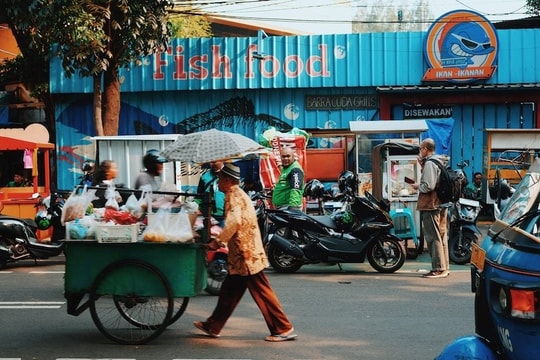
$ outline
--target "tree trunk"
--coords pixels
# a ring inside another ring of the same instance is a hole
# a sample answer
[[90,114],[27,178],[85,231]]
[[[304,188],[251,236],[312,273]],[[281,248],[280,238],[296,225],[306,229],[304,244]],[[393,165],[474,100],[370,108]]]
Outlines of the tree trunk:
[[101,107],[102,103],[101,80],[101,74],[99,75],[94,75],[93,80],[93,107],[95,131],[96,136],[103,136],[104,134],[102,118],[102,112]]
[[104,72],[103,115],[103,132],[105,136],[118,136],[120,106],[120,83],[118,75],[118,71],[114,65],[115,64],[110,64],[109,68]]

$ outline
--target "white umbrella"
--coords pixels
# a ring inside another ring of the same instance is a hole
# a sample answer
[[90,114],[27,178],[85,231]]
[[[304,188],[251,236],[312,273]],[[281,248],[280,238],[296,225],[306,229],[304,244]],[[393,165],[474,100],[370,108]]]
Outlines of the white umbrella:
[[201,164],[216,161],[222,161],[234,159],[256,158],[258,156],[268,154],[269,150],[251,139],[242,135],[225,131],[221,131],[216,129],[211,129],[203,131],[179,136],[177,140],[167,146],[161,151],[161,155],[170,160],[197,163]]

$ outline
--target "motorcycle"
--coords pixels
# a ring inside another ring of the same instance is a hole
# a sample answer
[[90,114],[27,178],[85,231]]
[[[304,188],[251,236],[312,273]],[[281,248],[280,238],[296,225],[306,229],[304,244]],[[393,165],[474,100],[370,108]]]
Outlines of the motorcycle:
[[[219,295],[222,284],[228,274],[228,266],[227,262],[228,258],[228,250],[226,246],[215,250],[207,250],[206,255],[207,281],[207,285],[204,290],[211,295]],[[208,235],[211,238],[220,234],[221,228],[218,224],[218,222],[213,219],[211,224],[209,233],[206,233],[206,227],[203,217],[198,217],[195,226],[196,231],[205,239]]]
[[450,218],[448,238],[449,259],[456,264],[465,264],[470,261],[473,243],[478,243],[482,235],[476,224],[481,208],[480,202],[475,200],[460,198],[457,202],[453,204],[450,210]]
[[271,193],[267,190],[260,191],[249,191],[248,194],[249,195],[256,212],[257,220],[259,228],[261,234],[261,238],[264,242],[268,228],[267,214],[267,210],[269,207],[268,201],[271,199]]
[[[36,206],[38,209],[35,219],[22,219],[10,216],[0,215],[0,269],[4,269],[7,263],[27,259],[33,259],[36,264],[38,259],[45,259],[60,255],[64,249],[64,240],[65,229],[61,226],[60,221],[63,200],[59,194],[55,194],[44,199],[39,198]],[[53,224],[55,224],[50,244],[39,242],[37,238],[37,229],[46,230]]]
[[228,255],[228,250],[225,246],[216,250],[208,250],[206,254],[207,272],[207,285],[205,289],[206,292],[211,295],[219,295],[220,290],[223,282],[228,274],[228,267],[227,261]]
[[[405,250],[401,239],[390,233],[393,226],[392,220],[388,213],[389,207],[387,203],[377,200],[368,192],[365,197],[356,196],[350,189],[354,189],[351,185],[345,193],[344,208],[329,215],[319,215],[311,216],[297,210],[267,210],[267,214],[270,224],[266,241],[266,248],[269,261],[276,272],[289,273],[295,272],[306,264],[324,263],[337,264],[341,268],[341,263],[363,263],[366,258],[373,268],[382,273],[392,273],[398,270],[403,266],[406,256]],[[308,196],[317,197],[316,193]]]

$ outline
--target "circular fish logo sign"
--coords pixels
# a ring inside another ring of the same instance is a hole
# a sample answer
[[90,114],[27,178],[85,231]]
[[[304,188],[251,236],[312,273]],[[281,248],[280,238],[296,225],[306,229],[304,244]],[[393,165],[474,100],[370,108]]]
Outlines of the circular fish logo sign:
[[432,24],[427,33],[424,42],[424,57],[429,69],[424,73],[423,81],[444,81],[458,83],[467,83],[482,79],[489,79],[496,69],[498,50],[498,36],[495,28],[485,17],[475,12],[464,10],[456,10],[444,14]]

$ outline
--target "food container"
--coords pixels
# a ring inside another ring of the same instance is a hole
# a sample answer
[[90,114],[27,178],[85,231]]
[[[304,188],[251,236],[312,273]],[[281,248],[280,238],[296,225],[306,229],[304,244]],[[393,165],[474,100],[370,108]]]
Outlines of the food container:
[[99,243],[133,243],[138,241],[139,228],[139,224],[137,222],[136,224],[126,225],[104,224],[98,224],[96,228],[96,238]]

